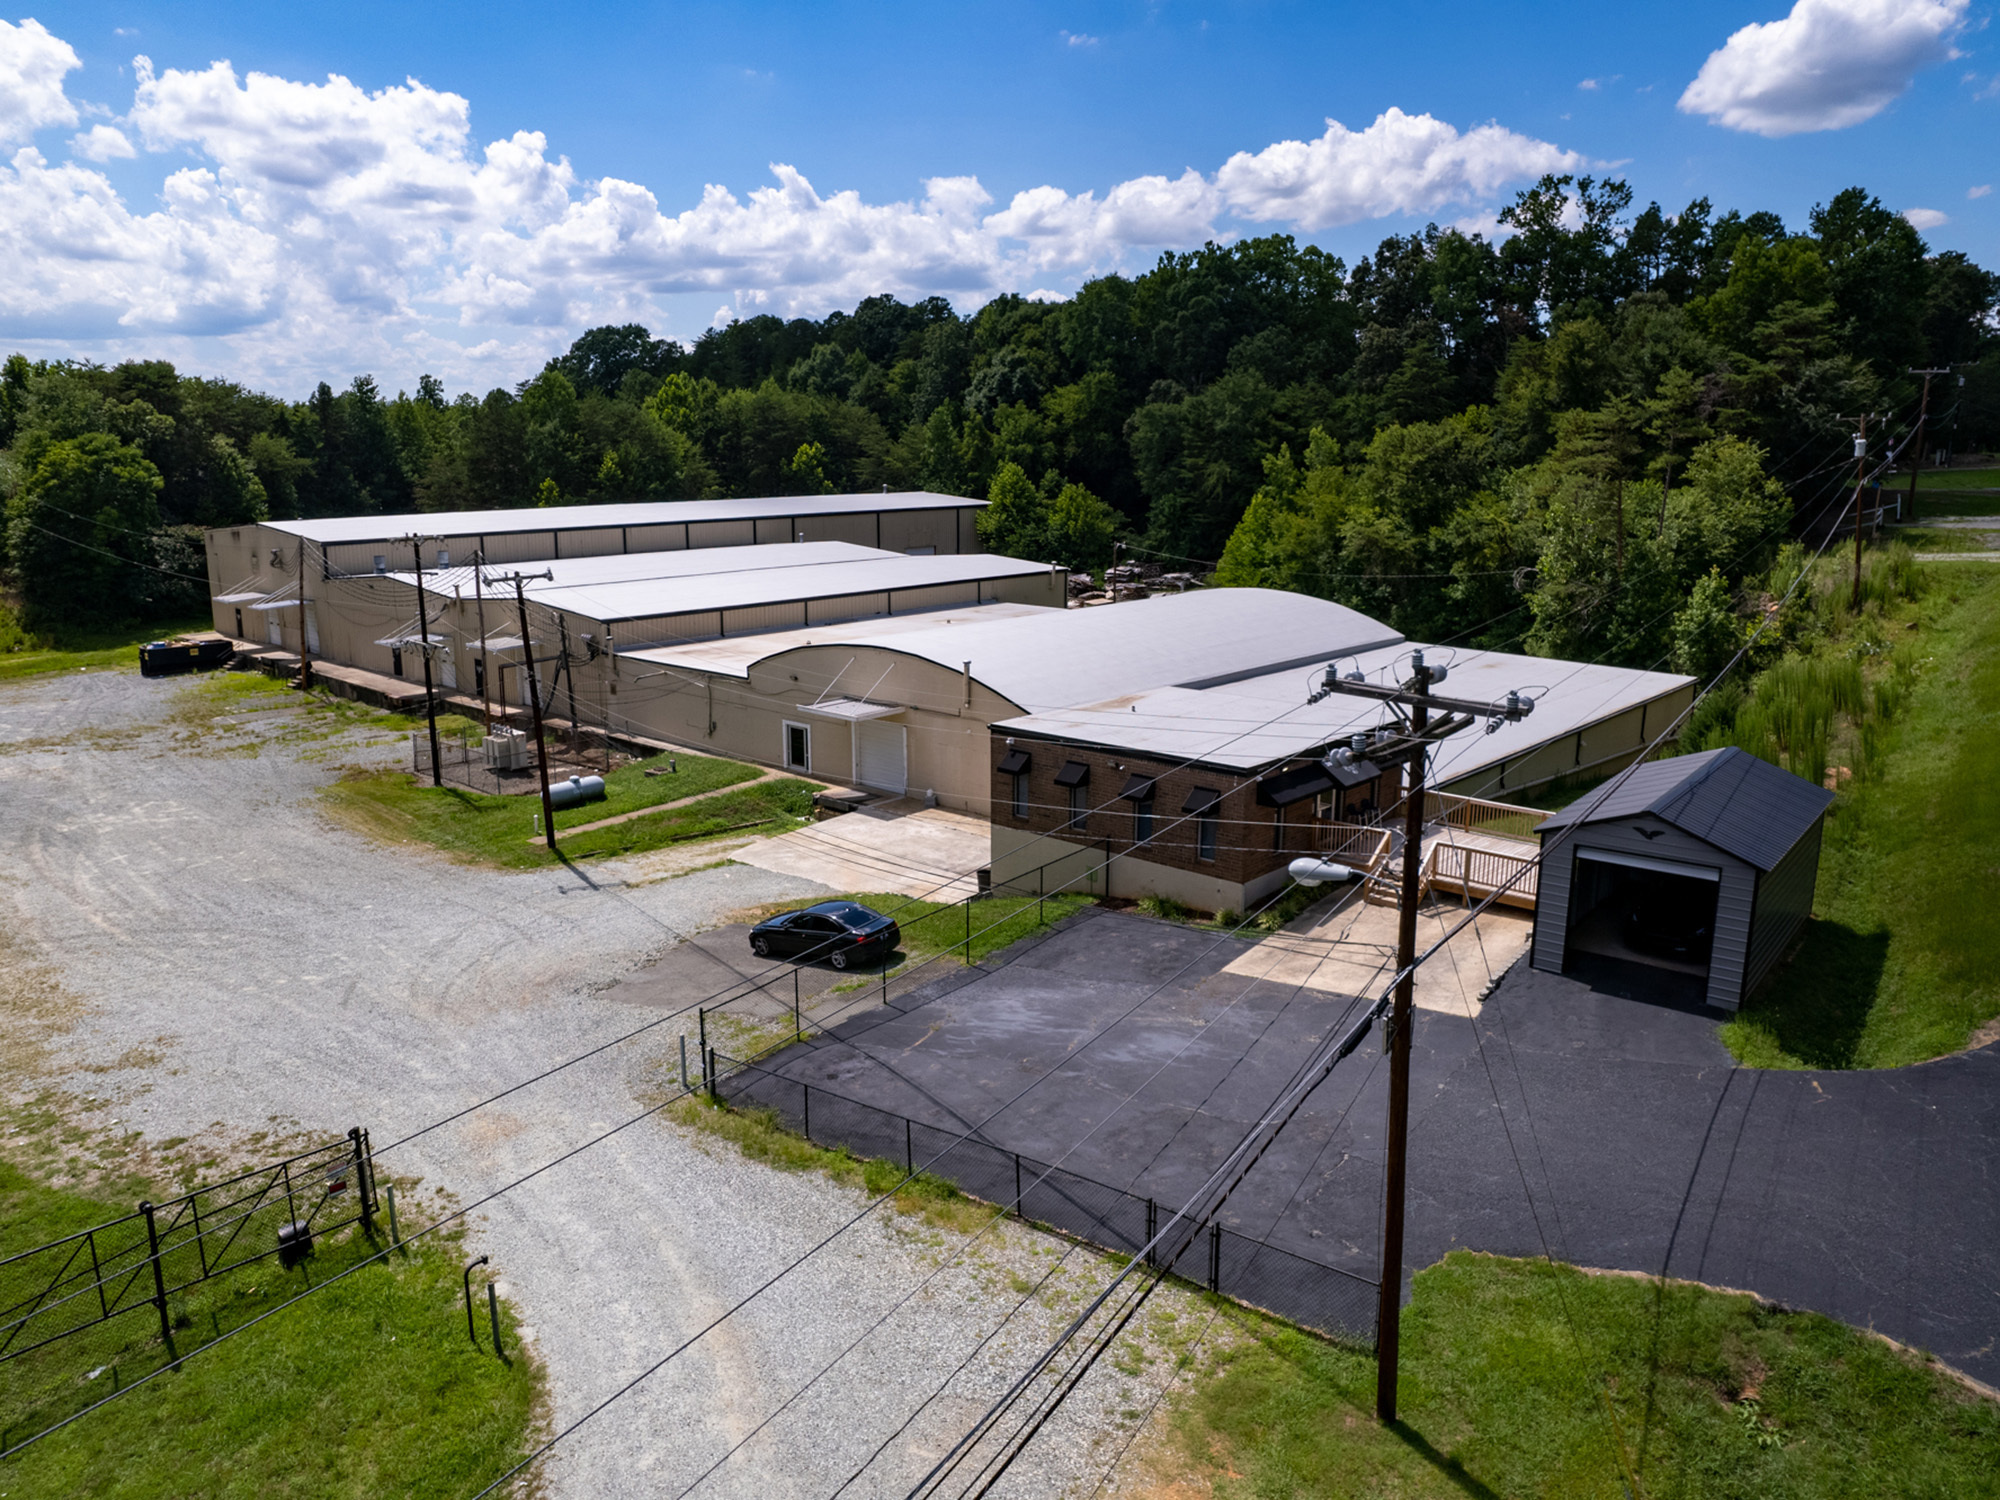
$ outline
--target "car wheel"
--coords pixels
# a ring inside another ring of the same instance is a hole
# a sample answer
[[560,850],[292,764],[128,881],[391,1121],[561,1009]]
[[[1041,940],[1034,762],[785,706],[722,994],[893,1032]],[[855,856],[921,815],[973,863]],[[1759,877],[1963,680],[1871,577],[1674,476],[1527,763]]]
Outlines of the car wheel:
[[850,955],[848,950],[842,949],[833,952],[830,956],[830,962],[835,969],[844,970],[849,966]]
[[771,952],[769,940],[761,935],[753,935],[750,940],[750,944],[754,953],[760,957],[769,957]]

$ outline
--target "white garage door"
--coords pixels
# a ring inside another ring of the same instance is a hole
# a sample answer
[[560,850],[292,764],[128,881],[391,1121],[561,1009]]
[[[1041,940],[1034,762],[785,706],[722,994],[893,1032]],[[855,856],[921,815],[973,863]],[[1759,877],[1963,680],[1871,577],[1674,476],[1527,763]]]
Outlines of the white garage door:
[[903,726],[871,721],[862,721],[855,724],[856,743],[856,779],[865,787],[902,794],[907,787],[906,732]]

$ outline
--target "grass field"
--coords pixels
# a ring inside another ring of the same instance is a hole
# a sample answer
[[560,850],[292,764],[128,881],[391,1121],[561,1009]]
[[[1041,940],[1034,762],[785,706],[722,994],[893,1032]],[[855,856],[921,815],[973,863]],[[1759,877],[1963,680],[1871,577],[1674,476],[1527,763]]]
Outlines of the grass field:
[[[727,833],[777,833],[797,826],[809,811],[817,784],[788,777],[715,793],[692,803],[608,827],[562,837],[562,828],[748,780],[762,773],[736,762],[682,755],[678,777],[645,778],[644,763],[617,771],[607,780],[608,800],[556,814],[561,858],[570,860],[643,851]],[[424,844],[464,862],[514,869],[539,868],[559,861],[534,834],[533,819],[541,810],[538,796],[487,796],[448,785],[438,790],[401,771],[353,771],[321,792],[334,819],[363,834],[389,841]]]
[[[1919,479],[1918,492],[1920,506],[1927,493],[1975,488],[2000,488],[2000,467],[1966,468],[1943,469],[1924,468]],[[1909,480],[1908,472],[1891,477],[1885,487],[1907,492]]]
[[20,632],[11,615],[0,609],[0,680],[56,672],[112,668],[138,670],[138,647],[147,642],[183,632],[212,629],[212,621],[205,617],[104,630],[61,630],[46,636],[31,636]]
[[1845,1500],[1857,1496],[1975,1497],[2000,1493],[2000,1410],[1916,1357],[1818,1315],[1776,1311],[1747,1296],[1457,1252],[1416,1276],[1413,1300],[1403,1313],[1398,1423],[1384,1428],[1373,1417],[1375,1361],[1226,1305],[1219,1314],[1240,1334],[1219,1358],[1203,1354],[1179,1404],[1158,1495],[1210,1493],[1218,1500],[1386,1495],[1415,1500],[1540,1496],[1613,1500]]
[[[518,1347],[510,1311],[502,1305],[503,1335],[513,1352],[506,1363],[467,1340],[455,1243],[426,1241],[406,1247],[298,1306],[206,1349],[201,1346],[366,1257],[376,1247],[357,1237],[324,1246],[303,1268],[286,1273],[268,1261],[227,1275],[171,1300],[183,1364],[0,1463],[0,1494],[134,1500],[193,1495],[231,1499],[471,1494],[525,1454],[540,1400],[540,1376]],[[0,1425],[11,1444],[156,1369],[165,1362],[156,1324],[142,1316],[122,1325],[124,1342],[111,1347],[102,1332],[86,1333],[0,1365]],[[130,1205],[48,1188],[0,1165],[0,1256],[130,1211]]]
[[1882,729],[1872,772],[1847,784],[1827,823],[1813,919],[1793,959],[1736,1019],[1721,1028],[1723,1041],[1747,1064],[1785,1067],[1877,1067],[1901,1065],[1955,1051],[2000,1012],[2000,924],[1992,913],[2000,848],[2000,606],[2000,566],[1937,565],[1917,613],[1918,631],[1897,627],[1915,678],[1897,718]]

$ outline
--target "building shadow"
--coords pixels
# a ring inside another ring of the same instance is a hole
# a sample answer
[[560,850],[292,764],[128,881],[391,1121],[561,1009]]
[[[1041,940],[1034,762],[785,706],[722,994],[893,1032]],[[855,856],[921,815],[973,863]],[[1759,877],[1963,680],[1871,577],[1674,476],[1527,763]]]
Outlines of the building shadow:
[[1860,932],[1844,923],[1811,920],[1795,950],[1752,997],[1742,1013],[1767,1031],[1782,1050],[1808,1067],[1837,1069],[1852,1068],[1886,968],[1888,931]]

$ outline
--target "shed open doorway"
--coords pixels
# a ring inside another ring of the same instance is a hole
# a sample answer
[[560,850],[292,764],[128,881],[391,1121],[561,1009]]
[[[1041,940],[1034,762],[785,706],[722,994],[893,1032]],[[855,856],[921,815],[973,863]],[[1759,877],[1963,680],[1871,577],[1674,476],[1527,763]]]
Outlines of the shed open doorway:
[[1586,848],[1576,850],[1567,951],[1625,960],[1707,979],[1712,955],[1721,871],[1695,865]]

